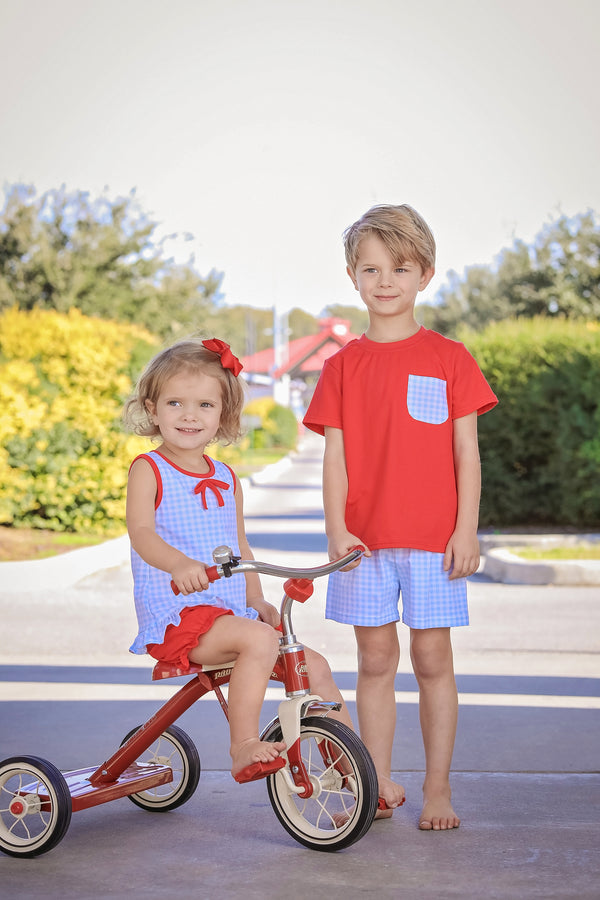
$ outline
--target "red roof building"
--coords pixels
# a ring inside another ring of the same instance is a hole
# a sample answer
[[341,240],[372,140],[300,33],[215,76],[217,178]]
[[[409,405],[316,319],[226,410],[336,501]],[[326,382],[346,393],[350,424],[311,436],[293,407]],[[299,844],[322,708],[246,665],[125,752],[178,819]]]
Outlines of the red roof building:
[[307,382],[316,381],[325,361],[347,343],[357,338],[350,330],[350,322],[339,318],[328,318],[319,320],[320,330],[318,334],[306,336],[289,342],[284,348],[284,360],[276,366],[274,348],[267,349],[242,358],[244,373],[251,382],[253,375],[268,376],[276,382],[286,375],[290,380]]

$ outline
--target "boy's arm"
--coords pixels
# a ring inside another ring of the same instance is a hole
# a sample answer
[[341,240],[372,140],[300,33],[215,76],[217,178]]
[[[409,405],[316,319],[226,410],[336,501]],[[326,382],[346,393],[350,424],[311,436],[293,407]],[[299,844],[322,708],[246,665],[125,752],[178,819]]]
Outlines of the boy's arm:
[[[264,599],[259,573],[247,572],[243,574],[246,581],[246,606],[256,609],[261,620],[276,627],[280,624],[280,615],[276,608]],[[243,493],[240,481],[236,475],[236,488],[235,493],[238,541],[241,558],[245,560],[255,559],[246,535],[243,507]]]
[[451,570],[450,578],[454,579],[474,574],[479,567],[480,551],[477,534],[481,485],[480,462],[477,435],[477,412],[464,416],[453,421],[453,445],[454,463],[457,491],[457,516],[455,529],[447,545],[444,558],[444,570]]
[[127,527],[132,547],[147,564],[169,573],[181,593],[185,595],[206,589],[209,585],[204,564],[187,556],[163,540],[156,532],[154,507],[157,487],[154,473],[149,463],[142,458],[136,460],[131,467],[128,480],[126,513]]
[[[359,544],[365,545],[362,540],[348,531],[345,520],[345,513],[348,490],[348,480],[345,457],[343,431],[338,428],[325,426],[325,448],[323,466],[323,497],[326,533],[328,538],[328,553],[331,560],[337,559]],[[341,570],[346,571],[358,566],[360,559]],[[370,551],[366,548],[365,556],[371,556]]]

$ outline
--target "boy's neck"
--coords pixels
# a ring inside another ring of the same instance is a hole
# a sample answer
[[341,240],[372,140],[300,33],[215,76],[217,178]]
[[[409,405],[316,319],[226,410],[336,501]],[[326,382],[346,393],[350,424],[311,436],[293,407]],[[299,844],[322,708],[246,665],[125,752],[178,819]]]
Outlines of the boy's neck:
[[417,334],[421,327],[413,317],[407,320],[390,318],[386,319],[382,319],[371,317],[365,335],[370,341],[385,343],[405,340]]

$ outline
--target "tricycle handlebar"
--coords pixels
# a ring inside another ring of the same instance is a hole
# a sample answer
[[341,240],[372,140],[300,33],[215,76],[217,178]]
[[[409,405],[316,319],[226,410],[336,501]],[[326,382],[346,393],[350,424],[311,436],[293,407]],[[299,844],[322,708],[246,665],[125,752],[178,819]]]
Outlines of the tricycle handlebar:
[[[231,548],[223,546],[217,548],[212,552],[215,565],[205,569],[210,582],[215,581],[222,577],[230,577],[233,573],[250,572],[284,578],[303,578],[312,580],[332,573],[350,564],[364,553],[365,547],[358,545],[343,556],[322,566],[306,568],[295,568],[275,565],[255,560],[243,560],[235,556]],[[170,582],[175,593],[180,593],[175,584]]]
[[344,567],[360,557],[363,553],[365,548],[361,546],[357,546],[343,556],[322,566],[306,568],[297,568],[275,565],[255,560],[242,560],[234,556],[230,548],[226,547],[218,547],[213,553],[213,558],[216,564],[211,570],[216,570],[216,579],[223,576],[228,577],[234,572],[252,572],[286,578],[302,578],[313,579],[327,575]]

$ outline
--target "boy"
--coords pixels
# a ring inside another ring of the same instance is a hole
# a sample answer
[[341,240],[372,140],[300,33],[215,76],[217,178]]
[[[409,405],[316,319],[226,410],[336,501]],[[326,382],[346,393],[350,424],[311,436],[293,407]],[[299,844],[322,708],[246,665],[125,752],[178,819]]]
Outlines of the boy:
[[357,710],[361,735],[372,755],[379,777],[381,817],[388,817],[404,800],[403,788],[391,780],[391,758],[396,716],[394,681],[399,659],[398,600],[402,593],[402,620],[410,629],[411,660],[419,687],[419,711],[426,765],[419,829],[447,830],[461,824],[452,807],[449,775],[456,731],[458,701],[453,666],[450,627],[469,624],[465,581],[480,565],[477,533],[480,492],[480,470],[476,418],[498,402],[475,362],[463,345],[419,326],[413,314],[416,298],[434,276],[435,242],[429,227],[411,206],[375,206],[344,232],[347,271],[369,312],[368,331],[326,361],[303,424],[324,436],[323,495],[329,557],[335,559],[359,543],[368,548],[360,564],[354,564],[351,572],[329,577],[326,617],[354,626],[358,657]]

